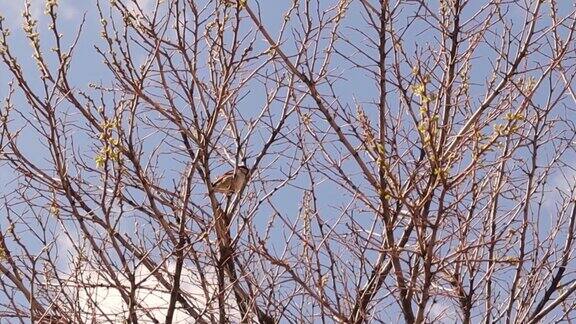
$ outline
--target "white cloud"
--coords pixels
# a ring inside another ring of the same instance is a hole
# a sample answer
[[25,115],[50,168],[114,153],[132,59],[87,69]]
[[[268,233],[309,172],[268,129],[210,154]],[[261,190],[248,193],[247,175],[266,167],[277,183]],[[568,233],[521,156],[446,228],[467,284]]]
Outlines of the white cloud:
[[[128,315],[128,305],[123,299],[118,289],[111,284],[110,276],[102,272],[84,270],[79,277],[70,277],[71,286],[66,289],[73,294],[77,293],[84,321],[89,322],[94,320],[98,322],[111,320],[121,324]],[[148,270],[141,266],[136,272],[136,282],[140,284],[136,293],[136,301],[140,304],[140,308],[148,309],[151,315],[160,322],[164,322],[170,299],[170,292],[164,287],[157,280]],[[200,284],[200,278],[198,274],[193,272],[190,267],[185,267],[182,272],[181,291],[199,312],[205,310],[209,313],[217,314],[216,279],[213,268],[207,268],[203,274],[207,281],[208,299]],[[174,316],[173,323],[190,323],[190,315],[184,310],[178,308],[182,306],[178,302]],[[225,301],[229,302],[228,312],[231,316],[230,320],[239,322],[238,313],[232,308],[235,304],[233,296],[226,296]],[[154,322],[140,309],[137,313],[140,323],[150,323]],[[128,292],[130,285],[128,279],[119,273],[119,280]],[[168,272],[173,273],[174,266],[169,266]],[[169,280],[169,276],[164,272],[163,277]]]
[[64,19],[68,20],[72,20],[79,19],[79,17],[80,13],[78,9],[70,3],[65,4],[67,5],[62,5],[59,9],[59,11]]
[[434,323],[457,323],[458,319],[457,313],[452,305],[446,302],[440,301],[436,301],[431,304],[429,312],[429,320]]
[[136,9],[139,7],[142,11],[145,14],[149,13],[155,8],[156,4],[156,0],[141,0],[137,1],[132,1],[127,3],[127,5],[128,9],[134,12],[138,12],[140,10]]

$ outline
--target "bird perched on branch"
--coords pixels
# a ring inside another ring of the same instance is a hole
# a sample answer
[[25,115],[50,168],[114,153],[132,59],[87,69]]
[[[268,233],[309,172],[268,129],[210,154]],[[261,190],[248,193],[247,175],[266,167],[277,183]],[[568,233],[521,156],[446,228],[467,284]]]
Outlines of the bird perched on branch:
[[231,195],[240,191],[242,187],[247,183],[249,170],[245,165],[240,165],[234,169],[227,172],[220,176],[217,180],[212,183],[212,186],[215,192],[219,193],[223,193],[227,195]]

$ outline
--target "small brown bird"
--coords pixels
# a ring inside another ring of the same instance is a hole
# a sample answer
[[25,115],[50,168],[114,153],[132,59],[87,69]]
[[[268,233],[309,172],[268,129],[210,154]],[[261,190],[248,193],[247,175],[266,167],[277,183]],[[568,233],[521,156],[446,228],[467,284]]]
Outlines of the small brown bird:
[[223,193],[227,195],[231,195],[238,192],[244,186],[248,179],[249,170],[246,166],[242,165],[234,169],[227,172],[220,176],[217,180],[212,183],[212,186],[215,192],[219,193]]

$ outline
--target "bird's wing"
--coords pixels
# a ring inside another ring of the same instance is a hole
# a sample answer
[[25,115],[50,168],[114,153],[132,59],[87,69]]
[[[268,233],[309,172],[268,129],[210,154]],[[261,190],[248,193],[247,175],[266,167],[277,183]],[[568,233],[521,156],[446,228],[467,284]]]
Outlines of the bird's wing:
[[228,178],[233,175],[234,171],[233,170],[225,173],[218,177],[212,184],[214,186],[215,186],[220,183],[224,181]]
[[227,193],[228,193],[233,189],[234,183],[234,172],[233,170],[225,173],[218,178],[212,185],[212,186],[216,192]]

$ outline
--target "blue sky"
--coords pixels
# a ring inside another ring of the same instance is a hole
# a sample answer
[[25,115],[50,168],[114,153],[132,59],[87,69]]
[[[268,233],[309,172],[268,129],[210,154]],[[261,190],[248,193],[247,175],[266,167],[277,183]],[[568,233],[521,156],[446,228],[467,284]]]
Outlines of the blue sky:
[[[87,90],[90,82],[107,84],[112,80],[112,76],[93,48],[93,44],[101,44],[100,36],[100,21],[91,1],[77,1],[68,0],[59,2],[61,32],[67,45],[74,38],[74,34],[80,23],[82,16],[86,14],[86,24],[83,31],[72,63],[70,75],[74,85],[79,89]],[[336,57],[332,65],[337,74],[341,74],[345,80],[336,83],[335,87],[342,102],[353,107],[357,102],[364,106],[369,116],[375,116],[375,104],[377,86],[365,71],[353,68],[350,64],[341,58]],[[21,29],[23,1],[0,0],[0,12],[6,19],[6,23],[13,31],[10,45],[16,57],[20,59],[24,71],[34,80],[36,68],[31,58],[28,43],[23,36]],[[474,105],[480,104],[486,88],[485,81],[492,73],[490,67],[495,58],[495,52],[486,46],[477,52],[471,76]],[[338,217],[340,208],[346,205],[352,198],[346,195],[328,179],[324,179],[324,183],[317,188],[322,198],[319,202],[323,216],[333,221]],[[419,22],[414,24],[403,40],[406,52],[410,55],[417,51],[425,56],[427,52],[436,49],[437,35],[429,30],[427,25]],[[291,1],[257,1],[263,13],[261,17],[268,30],[277,31],[283,20],[283,15]],[[286,218],[297,218],[302,195],[299,188],[289,186],[277,193],[274,198]],[[370,41],[349,27],[365,24],[365,20],[359,9],[357,2],[353,2],[346,18],[342,33],[349,33],[350,40],[358,46],[366,46]],[[41,164],[45,162],[46,147],[28,127],[20,136],[20,142],[30,156]],[[252,116],[263,103],[262,88],[252,84],[251,88],[245,90],[246,98],[242,100],[239,109],[246,117]],[[39,21],[41,36],[46,34],[47,17],[43,14],[44,6],[43,1],[32,0],[31,12]],[[512,5],[505,18],[515,22],[514,27],[521,31],[523,15],[519,8]],[[4,65],[0,65],[0,98],[7,95],[7,85],[11,78]],[[566,186],[574,174],[573,170],[567,170],[568,176],[566,181],[559,173],[552,176],[552,186]],[[272,211],[264,206],[258,212],[257,220],[262,228],[266,225],[266,221]],[[11,189],[11,175],[4,173],[0,165],[0,185]],[[486,2],[478,1],[472,3],[463,16],[464,20]],[[169,175],[173,160],[171,156],[164,156],[160,165],[166,168]],[[76,139],[78,145],[93,143],[87,134],[79,135]],[[342,45],[348,55],[366,62],[351,47]],[[570,1],[561,1],[560,12],[568,12],[572,9]],[[545,103],[546,86],[535,97],[536,102]],[[26,103],[21,96],[17,96],[14,103],[25,111]],[[295,44],[288,42],[281,44],[288,53],[295,48]],[[154,0],[139,1],[143,7],[153,8]],[[413,12],[406,10],[400,14],[401,19],[409,20]],[[277,164],[279,169],[287,170],[286,157]],[[297,178],[291,185],[306,185],[306,179]],[[392,109],[400,102],[392,97],[388,103]],[[283,241],[281,225],[277,229],[279,244]],[[44,39],[43,44],[45,53],[49,53],[49,45]],[[368,227],[373,219],[358,220]],[[565,157],[568,161],[575,158],[572,152]],[[359,175],[356,179],[360,184],[366,184]],[[536,66],[538,61],[530,61],[528,66]],[[402,67],[408,72],[413,67],[406,65]],[[430,6],[436,6],[438,1],[429,1]],[[265,48],[264,42],[259,40],[257,44]],[[228,166],[217,169],[216,173],[225,170]],[[499,35],[493,34],[493,41],[497,41]],[[566,98],[566,105],[575,104]],[[271,155],[266,161],[272,161],[275,156]],[[312,101],[308,100],[305,104],[313,105]],[[553,199],[547,203],[554,206]],[[353,168],[352,163],[344,167]],[[549,157],[543,155],[543,162]],[[34,85],[39,85],[37,78]],[[255,144],[260,141],[254,138]],[[551,197],[558,198],[555,193]],[[173,179],[167,179],[167,184]]]

